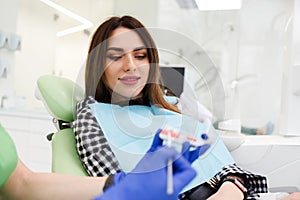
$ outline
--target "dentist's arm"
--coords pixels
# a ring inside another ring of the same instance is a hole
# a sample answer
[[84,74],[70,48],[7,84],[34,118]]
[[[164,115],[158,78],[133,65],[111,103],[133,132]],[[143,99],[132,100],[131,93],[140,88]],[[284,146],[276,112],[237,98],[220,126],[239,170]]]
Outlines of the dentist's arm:
[[102,193],[102,189],[107,177],[94,177],[72,176],[59,174],[49,173],[39,173],[33,172],[29,169],[19,160],[16,167],[5,184],[0,190],[0,199],[15,199],[46,200],[54,200],[52,199],[61,200],[71,200],[86,200],[91,199],[96,196]]
[[24,165],[18,158],[17,152],[14,143],[7,132],[0,126],[0,200],[15,199],[46,200],[60,199],[85,200],[90,199],[102,193],[102,189],[107,177],[88,177],[72,176],[50,173],[39,173],[33,172]]

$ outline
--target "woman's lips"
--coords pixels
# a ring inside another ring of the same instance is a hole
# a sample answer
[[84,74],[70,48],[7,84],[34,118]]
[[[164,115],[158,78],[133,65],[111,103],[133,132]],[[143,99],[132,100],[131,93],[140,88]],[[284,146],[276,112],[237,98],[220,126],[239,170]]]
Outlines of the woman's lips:
[[121,83],[128,85],[132,85],[136,84],[141,77],[135,76],[124,76],[126,77],[118,78],[119,81],[121,81]]

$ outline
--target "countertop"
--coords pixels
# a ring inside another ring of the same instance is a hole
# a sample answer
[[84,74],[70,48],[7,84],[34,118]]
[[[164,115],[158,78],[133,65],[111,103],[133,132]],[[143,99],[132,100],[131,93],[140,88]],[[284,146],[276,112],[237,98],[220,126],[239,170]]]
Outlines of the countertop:
[[40,108],[8,108],[0,109],[0,116],[20,117],[32,118],[37,119],[52,119],[51,115],[47,112],[47,110]]

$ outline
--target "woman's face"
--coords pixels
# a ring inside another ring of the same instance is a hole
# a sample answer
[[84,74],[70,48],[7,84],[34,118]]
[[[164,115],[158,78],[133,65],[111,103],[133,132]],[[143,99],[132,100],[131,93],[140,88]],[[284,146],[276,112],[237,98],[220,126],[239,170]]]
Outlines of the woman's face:
[[112,101],[116,102],[131,99],[138,96],[141,92],[147,82],[150,68],[150,65],[147,53],[147,49],[139,36],[136,32],[130,29],[119,27],[112,32],[111,36],[108,40],[108,46],[106,54],[106,60],[105,73],[104,71],[106,85],[113,91],[112,96]]

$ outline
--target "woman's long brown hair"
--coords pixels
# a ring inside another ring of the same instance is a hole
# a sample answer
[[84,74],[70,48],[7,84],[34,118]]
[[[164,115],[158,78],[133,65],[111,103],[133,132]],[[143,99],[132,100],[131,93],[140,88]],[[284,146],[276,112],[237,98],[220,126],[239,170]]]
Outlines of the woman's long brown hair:
[[176,106],[169,103],[164,99],[163,91],[161,87],[162,81],[159,66],[159,60],[158,51],[154,42],[150,34],[141,22],[134,18],[130,16],[124,16],[122,17],[112,17],[107,20],[98,27],[93,36],[91,42],[89,49],[85,74],[85,84],[86,96],[92,96],[99,102],[107,103],[111,103],[111,98],[112,92],[106,85],[104,79],[105,62],[106,56],[107,45],[108,40],[111,35],[112,31],[119,27],[122,27],[130,29],[136,32],[140,37],[145,45],[147,49],[147,53],[150,65],[150,70],[147,83],[142,92],[143,96],[142,99],[151,102],[157,106],[176,112],[180,112]]

